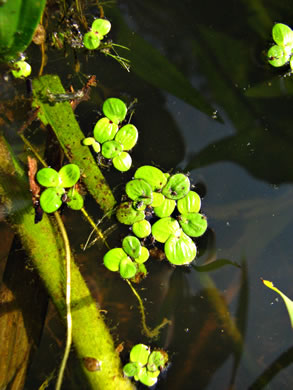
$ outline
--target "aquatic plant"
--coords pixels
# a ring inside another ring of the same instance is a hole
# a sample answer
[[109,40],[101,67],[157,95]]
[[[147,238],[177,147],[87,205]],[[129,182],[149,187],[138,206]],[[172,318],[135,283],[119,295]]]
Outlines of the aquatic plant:
[[293,50],[293,31],[290,27],[282,23],[278,23],[273,26],[272,31],[272,35],[273,39],[276,44],[269,49],[267,53],[268,61],[272,66],[277,67],[281,67],[289,62],[291,70],[293,70],[293,56],[292,58]]
[[24,60],[19,60],[21,61],[17,61],[12,64],[12,72],[11,70],[12,75],[16,78],[24,78],[28,77],[31,73],[31,67],[29,63],[28,63]]
[[83,38],[83,43],[86,48],[90,50],[94,50],[98,48],[100,46],[100,42],[104,37],[104,36],[108,34],[111,29],[111,22],[105,19],[99,18],[93,21],[90,32],[85,33],[85,34]]
[[128,377],[134,377],[135,380],[140,382],[149,387],[153,386],[157,381],[161,371],[165,368],[168,361],[168,356],[166,352],[162,350],[155,350],[151,352],[151,350],[149,346],[142,344],[137,344],[133,346],[130,352],[129,362],[123,366],[123,370],[124,374]]
[[131,155],[127,152],[134,147],[137,142],[138,136],[138,129],[133,125],[128,123],[119,129],[119,125],[125,119],[127,112],[127,108],[125,104],[121,99],[115,98],[107,98],[104,103],[102,109],[105,116],[98,120],[94,127],[93,134],[94,137],[88,137],[83,140],[83,144],[87,146],[91,146],[96,153],[100,153],[106,160],[111,160],[115,168],[120,171],[124,172],[130,169],[132,162]]
[[[48,213],[52,213],[58,210],[64,202],[71,208],[75,210],[80,210],[83,206],[83,198],[74,187],[80,177],[80,172],[79,167],[75,164],[66,164],[57,172],[54,168],[47,167],[40,169],[37,173],[36,178],[39,184],[44,187],[48,187],[40,194],[40,205],[43,210]],[[70,188],[67,192],[64,188]]]
[[[197,248],[192,238],[203,236],[207,228],[207,219],[203,214],[199,213],[201,206],[201,200],[198,194],[190,189],[190,182],[188,177],[180,172],[173,175],[165,174],[159,169],[152,166],[146,165],[137,169],[132,180],[127,183],[125,187],[125,192],[130,200],[122,203],[117,207],[116,216],[119,222],[128,225],[132,225],[133,232],[139,238],[147,238],[151,233],[155,240],[164,245],[164,249],[167,259],[174,265],[186,265],[193,261],[196,256]],[[145,219],[147,214],[154,217],[155,222],[151,225],[149,221]]]

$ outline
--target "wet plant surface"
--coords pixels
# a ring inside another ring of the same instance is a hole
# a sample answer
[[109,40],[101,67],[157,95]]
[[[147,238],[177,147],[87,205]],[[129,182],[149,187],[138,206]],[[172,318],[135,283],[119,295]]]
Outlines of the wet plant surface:
[[[131,152],[132,166],[123,173],[102,159],[100,166],[118,202],[123,201],[126,183],[131,182],[138,168],[149,164],[171,174],[188,173],[192,191],[202,198],[195,212],[189,209],[190,204],[199,202],[195,195],[187,203],[176,199],[176,190],[166,187],[164,196],[169,194],[177,204],[178,214],[201,213],[207,217],[208,227],[203,236],[194,239],[197,249],[196,259],[188,266],[173,267],[164,257],[164,243],[145,238],[150,255],[146,264],[148,276],[134,287],[143,299],[148,326],[155,328],[165,317],[172,322],[160,330],[159,338],[151,340],[142,334],[141,320],[136,298],[119,274],[106,268],[103,259],[108,249],[101,240],[83,250],[92,229],[78,211],[65,207],[62,214],[76,259],[98,306],[103,310],[105,320],[120,350],[123,365],[129,363],[129,352],[134,345],[142,343],[154,350],[163,348],[168,354],[167,369],[160,375],[156,388],[163,389],[236,389],[291,389],[293,385],[292,329],[284,303],[278,295],[264,286],[260,279],[272,280],[287,297],[293,298],[292,270],[293,248],[292,240],[293,218],[293,159],[292,106],[293,76],[283,76],[290,71],[290,65],[272,68],[267,59],[267,52],[273,44],[272,26],[277,22],[293,27],[293,12],[290,2],[202,2],[182,1],[128,0],[104,3],[105,16],[111,21],[111,29],[96,51],[83,49],[81,34],[85,34],[101,10],[92,2],[84,10],[87,26],[72,15],[66,21],[72,28],[65,31],[53,23],[47,37],[46,52],[48,60],[42,74],[58,74],[68,95],[63,97],[69,100],[86,85],[89,75],[96,75],[97,85],[91,88],[90,98],[81,102],[75,109],[75,115],[85,137],[103,137],[103,125],[94,131],[97,122],[107,115],[102,108],[106,99],[115,97],[123,100],[128,108],[136,98],[130,123],[139,131],[131,136],[136,143]],[[30,104],[31,95],[26,81],[9,77],[8,81],[1,80],[1,127],[20,159],[24,153],[24,146],[17,133],[32,114]],[[25,389],[38,388],[51,376],[62,354],[64,339],[63,327],[53,307],[49,305],[44,330],[28,371]],[[122,239],[133,234],[128,225],[117,225],[114,219],[104,219],[99,227],[104,233],[110,248],[121,248],[114,270],[126,277],[139,253],[131,254],[127,240],[122,245]],[[43,154],[45,150],[57,175],[65,163],[54,135],[41,128],[37,121],[22,132]],[[78,359],[71,355],[64,384],[65,389],[86,388],[77,374]],[[25,54],[32,68],[32,78],[36,77],[42,64],[40,47],[32,43]],[[5,262],[11,243],[11,230],[1,221],[1,260]],[[87,211],[97,221],[104,215],[96,202],[81,189]],[[117,61],[109,55],[110,40],[131,50],[115,48],[120,56]],[[140,241],[145,240],[144,231],[151,228],[145,222],[143,227],[135,225]],[[145,201],[132,193],[138,189],[130,188],[131,202]],[[188,225],[188,220],[176,220],[179,226]],[[130,59],[130,73],[127,64],[120,57]],[[133,222],[147,221],[144,217]],[[136,216],[143,212],[137,209]]]

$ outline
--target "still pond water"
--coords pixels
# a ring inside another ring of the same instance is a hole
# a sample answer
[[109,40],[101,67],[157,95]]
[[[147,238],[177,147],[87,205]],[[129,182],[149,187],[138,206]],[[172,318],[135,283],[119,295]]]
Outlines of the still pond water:
[[[111,39],[131,49],[123,54],[132,61],[131,72],[127,71],[111,58],[99,54],[84,58],[78,56],[83,74],[95,74],[99,82],[98,87],[92,91],[91,100],[78,106],[77,116],[84,134],[90,134],[98,115],[98,106],[105,97],[126,95],[130,99],[138,99],[132,122],[139,130],[139,141],[132,153],[134,167],[152,163],[166,170],[189,172],[191,180],[202,197],[202,209],[209,222],[209,231],[198,241],[199,253],[195,265],[199,266],[219,260],[226,260],[217,269],[172,268],[166,262],[148,261],[148,278],[137,287],[146,305],[148,326],[155,327],[165,316],[172,321],[150,345],[165,348],[169,353],[171,364],[156,386],[159,390],[188,389],[220,390],[225,389],[293,389],[293,350],[289,351],[285,365],[280,357],[292,347],[293,335],[286,309],[277,295],[262,284],[260,278],[271,280],[289,297],[293,297],[293,142],[292,105],[293,77],[282,77],[287,69],[274,69],[266,64],[263,53],[271,45],[271,28],[276,21],[293,26],[293,10],[290,1],[235,1],[217,2],[124,0],[105,8],[105,13],[112,23]],[[100,262],[106,249],[93,246],[84,253],[79,247],[86,242],[90,229],[77,213],[65,211],[66,224],[83,272],[94,295],[108,313],[106,318],[117,343],[124,341],[126,349],[139,342],[150,343],[140,332],[140,318],[135,298],[125,283],[116,275],[109,273]],[[56,329],[56,315],[50,310],[42,342],[28,375],[27,389],[37,388],[50,373],[61,353],[54,337],[62,337],[62,330]],[[73,82],[66,77],[73,72],[73,59],[49,48],[48,55],[49,60],[44,73],[58,73],[67,89]],[[133,173],[121,175],[112,171],[104,172],[111,185],[120,195],[122,182],[127,182]],[[101,216],[93,201],[88,197],[86,207],[96,219]],[[34,57],[38,70],[40,55],[37,47],[31,47],[27,53]],[[108,240],[117,247],[120,233],[116,231]],[[67,379],[64,389],[83,388]],[[231,322],[239,325],[240,335],[232,329]],[[262,375],[271,365],[273,369],[266,375]],[[76,88],[81,88],[75,76]]]

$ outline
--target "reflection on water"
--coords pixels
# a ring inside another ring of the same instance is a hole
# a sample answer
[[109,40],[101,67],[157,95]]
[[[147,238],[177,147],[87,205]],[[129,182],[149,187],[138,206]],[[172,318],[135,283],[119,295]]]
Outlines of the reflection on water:
[[[292,332],[284,304],[259,281],[261,277],[271,280],[289,296],[293,297],[292,277],[293,165],[293,143],[291,109],[292,103],[290,83],[279,93],[271,93],[270,80],[279,80],[283,70],[272,69],[263,62],[262,51],[269,46],[271,27],[275,21],[291,24],[293,10],[289,1],[278,3],[271,1],[264,7],[263,2],[230,1],[224,2],[160,1],[126,0],[116,7],[104,9],[113,24],[113,40],[131,48],[132,70],[129,74],[116,62],[100,55],[80,59],[82,73],[96,74],[100,84],[93,91],[91,100],[79,106],[77,111],[78,119],[85,134],[90,133],[97,116],[98,104],[106,97],[123,93],[139,99],[133,121],[140,131],[139,141],[132,154],[135,167],[152,162],[166,170],[180,168],[190,172],[194,184],[201,182],[206,189],[202,210],[208,217],[210,233],[199,241],[198,266],[223,258],[226,263],[209,272],[200,272],[192,267],[175,269],[164,263],[150,261],[148,277],[138,288],[146,306],[148,326],[155,327],[165,316],[172,322],[151,345],[166,348],[170,356],[171,364],[159,383],[157,389],[259,389],[264,387],[272,389],[291,389],[293,385],[292,352]],[[104,250],[95,245],[83,253],[80,247],[91,232],[86,224],[81,224],[79,215],[68,212],[64,216],[75,243],[76,255],[90,287],[101,308],[107,310],[106,319],[118,344],[123,341],[125,349],[121,358],[126,358],[128,349],[137,342],[150,342],[140,334],[140,319],[136,301],[126,284],[100,265]],[[61,353],[47,348],[49,344],[58,345],[62,337],[54,322],[48,320],[42,343],[29,373],[28,388],[36,388],[52,370],[47,361],[53,361]],[[63,73],[63,83],[69,88],[67,74],[72,72],[71,56],[66,59],[48,47],[49,62],[44,71]],[[105,172],[112,186],[121,185],[121,174]],[[66,388],[81,388],[74,384],[73,361]],[[115,231],[110,239],[113,246],[118,246],[119,232]],[[93,215],[100,216],[89,198],[87,206]],[[39,54],[34,47],[28,50],[38,62]],[[137,45],[144,50],[135,52]],[[122,180],[129,180],[126,174]]]

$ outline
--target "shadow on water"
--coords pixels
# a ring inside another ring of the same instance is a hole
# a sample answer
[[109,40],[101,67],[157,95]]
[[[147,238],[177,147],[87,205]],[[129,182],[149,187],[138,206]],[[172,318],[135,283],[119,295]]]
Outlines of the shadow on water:
[[[263,53],[270,45],[271,28],[275,21],[290,24],[293,19],[291,2],[260,1],[196,2],[188,0],[181,1],[127,0],[105,8],[106,15],[112,22],[113,40],[130,48],[131,70],[130,74],[111,58],[100,55],[77,56],[84,74],[97,74],[98,86],[93,89],[90,101],[81,104],[75,112],[85,135],[91,134],[102,101],[108,97],[124,94],[130,101],[138,97],[133,123],[139,128],[139,141],[132,154],[135,168],[143,164],[153,163],[166,170],[182,169],[189,172],[193,184],[207,188],[202,205],[209,222],[209,232],[198,242],[199,256],[195,265],[185,269],[175,269],[164,263],[150,262],[148,278],[137,288],[145,301],[149,326],[156,326],[165,316],[173,322],[152,345],[166,348],[170,357],[170,366],[157,385],[158,389],[274,389],[291,389],[293,385],[292,352],[292,333],[285,308],[272,292],[265,289],[260,281],[260,276],[272,280],[289,296],[293,296],[292,278],[293,178],[293,140],[291,111],[292,99],[292,79],[282,77],[286,70],[272,69],[265,63]],[[150,343],[140,332],[140,320],[135,299],[123,281],[96,263],[104,254],[93,247],[83,253],[80,248],[89,233],[87,227],[76,214],[64,212],[75,244],[76,257],[94,296],[102,308],[108,311],[106,318],[117,343],[126,342],[122,360],[127,360],[127,348],[138,342]],[[38,387],[52,368],[46,367],[46,359],[53,361],[60,353],[57,348],[47,349],[50,344],[60,346],[62,342],[51,335],[56,333],[63,337],[62,331],[55,331],[56,314],[52,311],[43,336],[43,340],[28,375],[27,388]],[[80,88],[80,79],[75,75],[68,81],[68,74],[73,74],[74,55],[65,56],[48,46],[48,63],[44,72],[61,74],[66,89],[73,83],[76,89]],[[112,187],[127,181],[131,176],[105,172]],[[74,383],[74,360],[68,370],[67,389],[80,388],[79,382]],[[28,51],[39,65],[40,53],[32,46]],[[119,232],[110,238],[112,247],[119,246]],[[89,198],[87,207],[95,213],[95,206]]]

